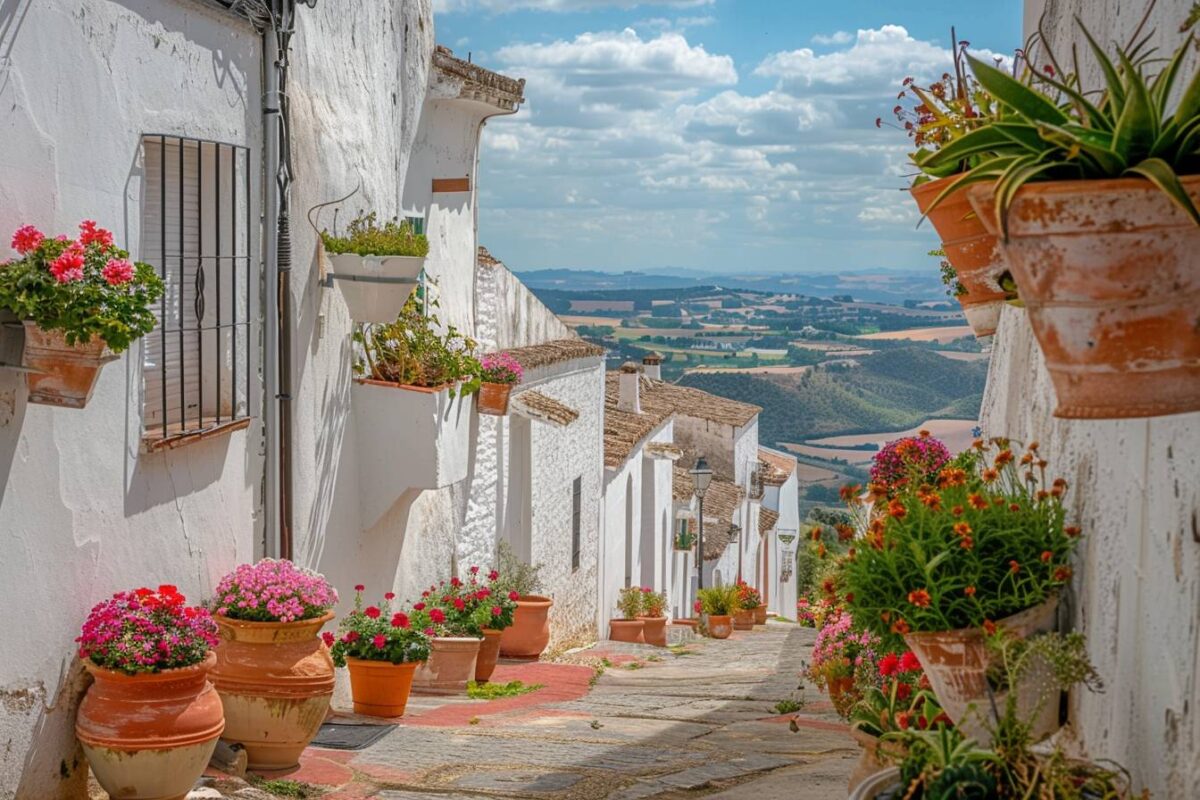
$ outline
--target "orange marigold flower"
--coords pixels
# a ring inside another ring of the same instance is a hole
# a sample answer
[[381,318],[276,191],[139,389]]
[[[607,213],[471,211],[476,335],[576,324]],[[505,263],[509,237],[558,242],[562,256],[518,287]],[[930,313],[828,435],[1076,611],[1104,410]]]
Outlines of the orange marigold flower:
[[972,531],[971,526],[965,521],[961,521],[953,524],[953,530],[957,535],[964,536],[968,536]]
[[839,491],[840,495],[842,501],[847,502],[857,497],[861,490],[861,486],[858,484],[848,484],[842,486]]
[[1023,454],[1019,462],[1023,465],[1031,464],[1034,460],[1032,453],[1028,453]]
[[995,635],[997,628],[996,624],[993,621],[985,619],[982,626],[987,635]]
[[827,551],[824,543],[819,543],[817,549],[817,553],[818,557],[823,559],[826,555]]
[[822,528],[819,526],[814,526],[810,531],[810,537],[814,542],[820,540],[822,535]]
[[952,507],[951,512],[954,517],[961,517],[964,513],[964,509],[962,505],[956,505]]
[[1078,538],[1081,534],[1081,528],[1077,526],[1067,526],[1063,529],[1065,535],[1069,538]]
[[930,430],[922,429],[918,431],[919,438],[929,438],[931,435]]
[[886,611],[880,613],[880,617],[882,622],[886,623],[890,622],[891,616],[890,612]]
[[972,585],[964,588],[964,595],[968,597],[974,597],[976,594],[976,588]]
[[995,459],[995,467],[1001,467],[1011,462],[1014,457],[1012,451],[1004,448],[997,455]]
[[943,488],[964,485],[966,482],[967,476],[965,470],[958,468],[946,468],[939,473],[938,480],[939,487]]
[[942,509],[941,496],[934,492],[930,492],[921,496],[920,499],[922,503],[931,509],[937,511]]
[[983,439],[975,439],[972,443],[972,447],[976,450],[982,451],[985,446]]
[[965,550],[969,550],[973,549],[973,538],[969,536],[961,537],[960,543],[960,547]]
[[1011,503],[1008,507],[1011,512],[1018,512],[1021,510],[1021,506],[1016,503]]
[[1005,504],[1005,499],[1000,496],[993,498],[993,505],[997,506],[997,507],[1001,506]]
[[1031,452],[1036,452],[1039,448],[1039,442],[1035,440],[1035,441],[1028,443],[1027,449]]
[[844,523],[840,523],[835,526],[840,543],[852,540],[854,537],[854,529],[849,525]]
[[891,632],[903,635],[909,633],[911,629],[908,623],[903,618],[899,618],[890,627]]
[[1057,582],[1066,582],[1072,577],[1073,573],[1072,569],[1068,566],[1061,566],[1056,568],[1053,574],[1053,580]]
[[984,481],[990,483],[998,479],[999,473],[997,469],[992,468],[988,468],[982,471],[981,477]]
[[1043,563],[1049,563],[1053,558],[1053,553],[1048,550],[1043,551],[1040,557]]
[[929,607],[931,600],[929,593],[924,589],[920,589],[909,592],[908,596],[908,600],[911,604],[920,608],[925,608]]
[[902,502],[898,500],[891,500],[888,505],[888,514],[892,517],[898,519],[904,518],[907,514],[907,510]]
[[1018,561],[1014,560],[1010,560],[1009,564],[1010,568],[1010,572],[1013,574],[1018,574],[1020,571],[1020,565]]
[[989,504],[987,499],[978,493],[971,493],[968,497],[968,503],[974,508],[978,510],[986,509]]

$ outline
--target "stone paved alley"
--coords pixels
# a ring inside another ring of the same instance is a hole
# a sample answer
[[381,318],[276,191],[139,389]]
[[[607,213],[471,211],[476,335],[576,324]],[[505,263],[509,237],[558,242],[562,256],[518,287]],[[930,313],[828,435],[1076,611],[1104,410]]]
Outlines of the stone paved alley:
[[[669,650],[604,642],[566,658],[577,663],[502,664],[493,680],[544,684],[544,689],[519,697],[491,701],[414,697],[400,727],[369,749],[353,752],[309,748],[299,771],[283,777],[323,789],[325,800],[482,800],[486,798],[543,798],[553,800],[720,798],[827,800],[846,796],[846,783],[859,751],[825,698],[811,688],[797,692],[802,660],[811,650],[814,631],[774,621],[751,632],[737,632],[727,641],[697,639]],[[268,800],[274,796],[240,781],[213,774],[188,799],[232,797],[241,800]],[[799,713],[775,714],[775,703],[790,698],[804,703]],[[597,679],[595,664],[605,667]]]

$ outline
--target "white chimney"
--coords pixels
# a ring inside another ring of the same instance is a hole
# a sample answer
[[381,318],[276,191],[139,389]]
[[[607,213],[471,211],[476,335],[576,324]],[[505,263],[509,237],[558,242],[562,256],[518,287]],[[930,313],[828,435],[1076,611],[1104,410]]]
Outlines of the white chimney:
[[647,355],[643,359],[643,370],[646,377],[655,380],[661,380],[661,370],[662,356],[657,353],[652,353]]
[[641,413],[640,402],[640,376],[638,366],[632,362],[627,362],[621,366],[619,373],[619,391],[617,408],[622,411],[639,414]]

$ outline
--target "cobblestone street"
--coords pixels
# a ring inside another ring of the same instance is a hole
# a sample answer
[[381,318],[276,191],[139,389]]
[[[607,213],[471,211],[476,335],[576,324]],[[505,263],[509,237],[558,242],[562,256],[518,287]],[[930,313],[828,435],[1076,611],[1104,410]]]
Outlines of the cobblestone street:
[[[490,701],[414,697],[402,724],[374,746],[354,752],[309,748],[299,771],[281,777],[324,789],[327,800],[479,800],[490,797],[577,800],[704,797],[806,800],[827,800],[846,796],[846,780],[857,758],[857,748],[825,698],[810,688],[799,692],[801,663],[811,648],[814,632],[794,625],[775,622],[724,641],[698,639],[668,650],[607,642],[565,658],[572,663],[502,665],[493,680],[544,684],[544,688],[524,696]],[[240,800],[265,800],[273,795],[224,776],[212,775],[190,798],[236,797]],[[799,712],[777,714],[775,704],[791,698],[803,704]]]

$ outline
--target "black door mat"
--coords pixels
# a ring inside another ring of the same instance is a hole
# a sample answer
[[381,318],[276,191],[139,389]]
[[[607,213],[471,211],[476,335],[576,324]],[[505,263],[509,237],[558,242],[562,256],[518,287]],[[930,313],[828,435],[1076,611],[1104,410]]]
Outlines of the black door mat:
[[341,750],[359,750],[364,749],[377,742],[397,726],[393,724],[374,725],[369,724],[324,723],[310,746]]

